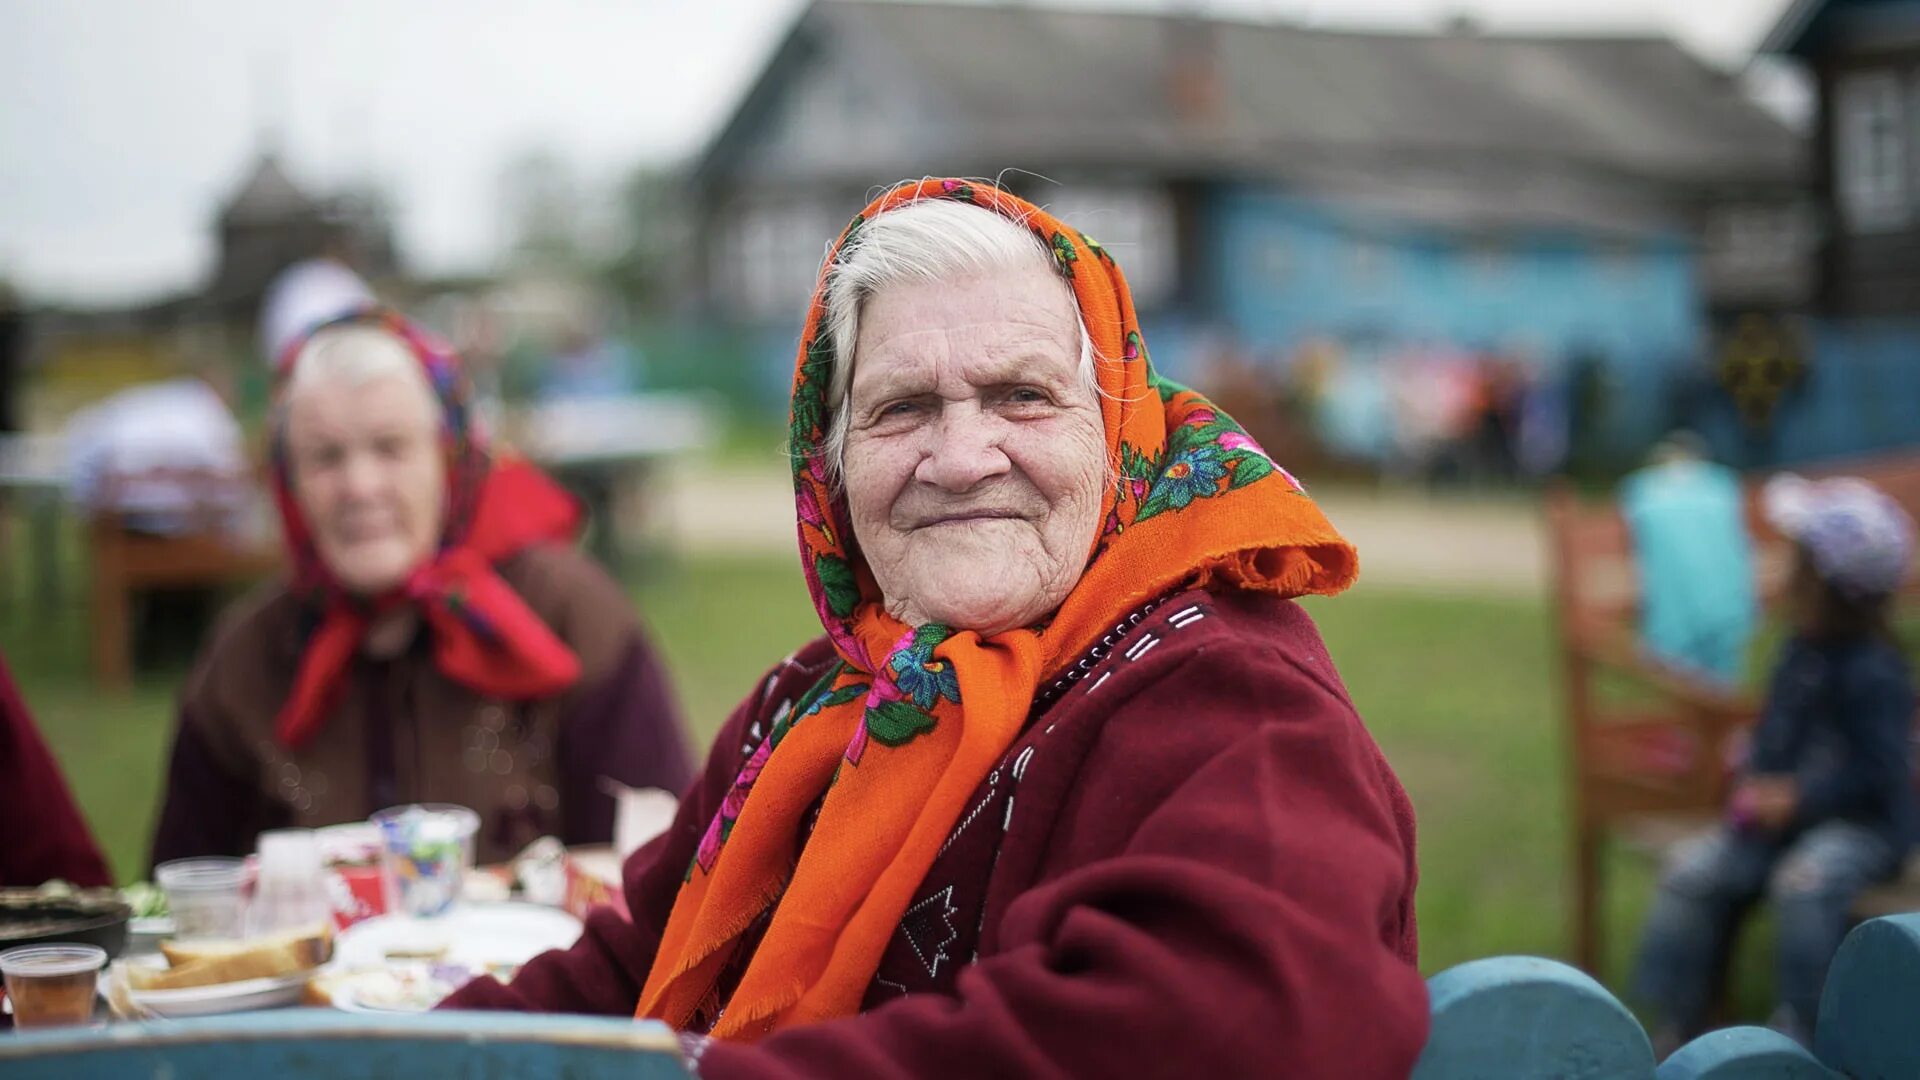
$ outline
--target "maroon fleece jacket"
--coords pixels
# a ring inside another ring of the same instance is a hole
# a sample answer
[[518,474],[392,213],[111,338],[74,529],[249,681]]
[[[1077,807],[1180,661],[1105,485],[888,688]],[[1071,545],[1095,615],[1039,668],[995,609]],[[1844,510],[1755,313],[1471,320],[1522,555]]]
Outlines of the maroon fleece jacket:
[[[1416,965],[1414,824],[1410,802],[1355,712],[1311,620],[1294,604],[1258,594],[1191,591],[1164,600],[1038,714],[977,792],[891,940],[859,1015],[777,1033],[754,1044],[690,1039],[690,1057],[702,1077],[947,1077],[1406,1077],[1426,1038],[1429,1006]],[[670,831],[633,855],[623,869],[630,921],[611,909],[594,913],[576,946],[536,958],[507,986],[482,978],[453,996],[444,1007],[631,1014],[686,868],[736,770],[774,721],[834,660],[826,642],[817,640],[771,671],[726,723]]]

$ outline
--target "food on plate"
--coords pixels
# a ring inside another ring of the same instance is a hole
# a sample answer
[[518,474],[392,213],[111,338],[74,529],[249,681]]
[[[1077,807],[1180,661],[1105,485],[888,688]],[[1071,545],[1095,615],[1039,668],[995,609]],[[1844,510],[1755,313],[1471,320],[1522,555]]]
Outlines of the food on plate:
[[518,965],[489,965],[477,967],[466,964],[412,960],[324,973],[310,981],[301,1002],[311,1006],[405,1012],[426,1012],[474,977],[490,974],[508,980],[518,971]]
[[136,991],[179,989],[283,976],[316,968],[332,957],[333,929],[329,921],[258,939],[191,942],[163,941],[159,948],[169,967],[162,969],[143,966],[128,966],[125,970],[130,988]]
[[169,917],[170,912],[165,892],[151,882],[141,881],[120,890],[120,897],[132,909],[132,917],[137,919]]
[[125,947],[129,910],[114,890],[105,888],[75,889],[66,883],[55,881],[36,888],[0,888],[0,949],[37,944],[69,943],[98,945],[111,955],[116,955]]
[[414,960],[431,961],[443,959],[448,951],[448,944],[443,943],[423,943],[391,946],[385,949],[383,954],[385,958],[391,961]]

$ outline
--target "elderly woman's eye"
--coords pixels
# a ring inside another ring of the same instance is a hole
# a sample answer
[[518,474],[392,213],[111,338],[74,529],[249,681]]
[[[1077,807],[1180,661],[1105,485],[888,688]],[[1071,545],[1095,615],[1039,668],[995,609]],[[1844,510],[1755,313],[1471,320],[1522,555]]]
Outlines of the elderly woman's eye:
[[916,413],[920,408],[920,403],[912,400],[902,400],[893,402],[883,406],[878,415],[881,419],[905,417]]
[[319,447],[311,447],[295,455],[296,464],[305,469],[328,469],[336,467],[344,460],[344,449],[337,445],[328,445]]
[[1007,401],[1014,404],[1040,404],[1047,403],[1050,399],[1046,392],[1038,388],[1032,387],[1017,387],[1009,391],[1006,397]]

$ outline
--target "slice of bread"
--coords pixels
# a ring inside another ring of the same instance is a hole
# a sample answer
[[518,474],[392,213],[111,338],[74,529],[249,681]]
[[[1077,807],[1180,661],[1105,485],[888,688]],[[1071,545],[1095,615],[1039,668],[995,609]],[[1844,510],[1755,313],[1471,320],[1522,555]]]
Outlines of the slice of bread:
[[128,966],[129,986],[137,991],[179,989],[286,975],[318,967],[331,958],[333,941],[332,925],[328,922],[265,938],[233,941],[163,942],[160,947],[170,966],[166,969]]
[[196,941],[167,940],[160,943],[159,949],[173,967],[199,962],[251,956],[286,956],[300,961],[298,968],[317,966],[331,958],[334,933],[331,920],[299,927],[271,936],[242,939],[215,939]]

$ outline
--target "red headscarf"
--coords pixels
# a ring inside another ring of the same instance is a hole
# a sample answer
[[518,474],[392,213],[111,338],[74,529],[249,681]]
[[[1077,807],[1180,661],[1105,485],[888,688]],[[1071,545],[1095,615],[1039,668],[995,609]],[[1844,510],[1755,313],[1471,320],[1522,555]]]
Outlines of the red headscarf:
[[347,668],[374,618],[404,605],[414,605],[433,635],[433,658],[441,673],[482,693],[517,701],[550,696],[571,687],[581,675],[578,658],[495,572],[494,564],[540,542],[572,543],[582,520],[577,502],[531,464],[517,460],[496,461],[489,455],[482,433],[472,424],[470,383],[451,349],[394,313],[377,309],[353,313],[315,330],[356,324],[385,330],[404,342],[417,359],[443,410],[442,441],[446,464],[446,515],[439,549],[400,585],[378,597],[355,596],[341,587],[316,552],[310,527],[294,495],[286,444],[285,393],[305,339],[282,353],[277,380],[272,469],[275,492],[293,565],[295,589],[309,597],[322,615],[309,639],[292,689],[277,719],[277,739],[290,749],[302,746],[325,724]]

